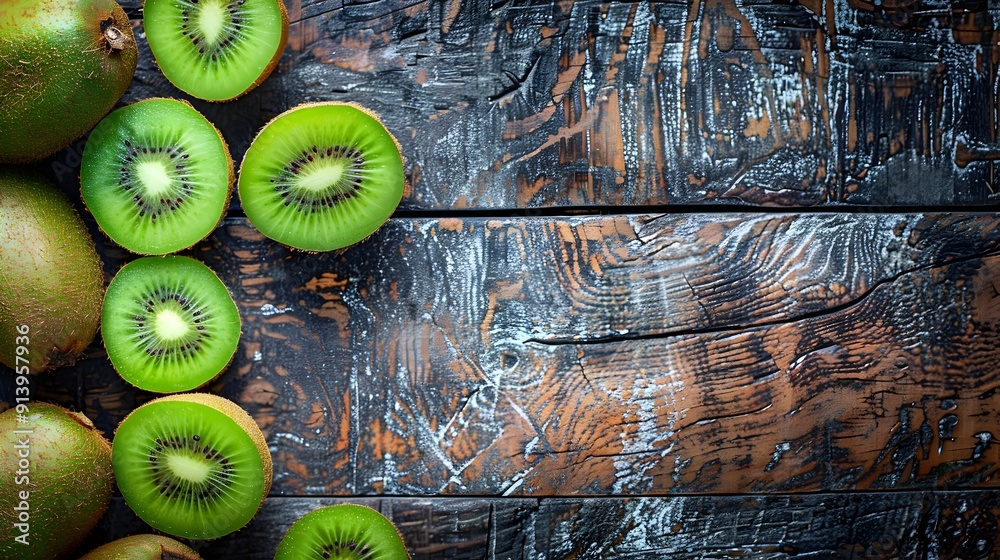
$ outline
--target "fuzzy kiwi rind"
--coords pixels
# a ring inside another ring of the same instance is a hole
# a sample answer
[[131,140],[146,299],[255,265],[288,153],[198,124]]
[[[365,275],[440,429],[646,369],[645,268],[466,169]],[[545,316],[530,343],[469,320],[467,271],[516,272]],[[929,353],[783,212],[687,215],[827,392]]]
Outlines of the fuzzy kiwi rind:
[[43,159],[69,144],[95,125],[114,106],[131,84],[136,66],[138,50],[128,17],[115,0],[2,0],[0,7],[0,79],[0,163],[26,163]]
[[127,504],[144,521],[156,530],[176,537],[197,540],[218,538],[241,529],[255,516],[270,489],[273,473],[273,464],[264,435],[251,416],[237,404],[217,395],[202,393],[187,393],[160,397],[137,408],[124,419],[117,429],[112,444],[112,464],[119,489]]
[[91,551],[78,560],[201,560],[201,556],[195,550],[176,540],[166,536],[150,534],[141,534],[121,538],[101,546]]
[[302,103],[278,115],[259,131],[241,161],[238,189],[243,210],[249,221],[265,236],[287,247],[308,252],[320,252],[340,250],[366,239],[384,225],[399,204],[406,186],[403,157],[399,143],[374,112],[359,104],[347,102]]
[[236,352],[241,332],[241,317],[228,289],[211,268],[195,258],[181,255],[170,255],[162,257],[141,257],[124,265],[109,284],[102,308],[102,336],[110,361],[122,378],[139,389],[160,393],[173,393],[193,390],[203,386],[220,375],[228,366]]
[[357,560],[407,560],[409,555],[403,540],[394,524],[377,510],[360,504],[344,503],[322,507],[306,514],[296,521],[284,536],[276,552],[274,560],[326,560],[330,559]]
[[[211,102],[225,102],[234,100],[253,90],[265,80],[276,67],[287,45],[289,22],[287,10],[282,0],[228,0],[217,2],[202,0],[147,0],[144,4],[143,25],[149,45],[155,60],[166,78],[177,88],[194,97]],[[272,33],[276,26],[280,35],[268,45],[274,49],[266,61],[257,58],[258,54],[250,56],[233,51],[255,47],[265,42],[248,38],[232,39],[234,32],[250,33],[254,30],[238,29],[240,22],[232,19],[232,14],[215,13],[223,19],[223,33],[228,33],[229,40],[224,39],[218,45],[203,36],[195,37],[192,28],[197,24],[189,13],[186,21],[181,10],[211,5],[242,6],[247,2],[257,4],[256,9],[271,12],[265,16],[268,21],[260,22],[257,28]],[[245,69],[247,76],[224,75],[217,66],[222,62],[212,59],[206,48],[245,64],[249,59],[257,60],[254,65]],[[190,65],[178,56],[186,56],[195,58]],[[197,57],[205,57],[198,62]]]
[[[27,411],[10,408],[0,415],[0,469],[5,475],[0,482],[0,535],[3,539],[0,550],[6,560],[61,558],[72,552],[96,526],[109,506],[112,497],[113,485],[110,444],[86,415],[49,403],[34,401],[27,404]],[[26,529],[27,544],[13,540],[24,533]]]
[[[224,219],[233,191],[235,169],[228,145],[217,128],[186,100],[167,98],[149,98],[114,110],[94,128],[84,148],[80,174],[82,199],[103,233],[115,243],[133,253],[144,255],[163,255],[187,249],[207,237]],[[144,176],[150,177],[148,186]]]
[[104,293],[104,275],[101,262],[86,226],[67,198],[47,176],[29,168],[0,166],[0,278],[0,339],[0,362],[20,373],[37,373],[73,364],[93,341],[99,327],[101,304]]

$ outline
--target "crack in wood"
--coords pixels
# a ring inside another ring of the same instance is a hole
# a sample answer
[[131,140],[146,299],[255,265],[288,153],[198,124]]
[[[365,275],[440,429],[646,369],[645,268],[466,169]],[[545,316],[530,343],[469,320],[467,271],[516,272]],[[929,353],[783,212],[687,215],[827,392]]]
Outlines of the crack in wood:
[[932,263],[909,268],[876,281],[871,287],[853,299],[824,309],[791,315],[785,318],[769,320],[764,319],[744,324],[729,324],[700,328],[688,328],[649,333],[607,334],[588,338],[576,336],[570,337],[529,337],[524,340],[523,344],[536,344],[545,346],[614,344],[623,342],[647,340],[655,340],[717,334],[734,333],[802,322],[838,314],[860,305],[881,287],[898,281],[908,275],[977,260],[1000,256],[1000,251],[987,251],[964,256],[947,259],[938,263]]

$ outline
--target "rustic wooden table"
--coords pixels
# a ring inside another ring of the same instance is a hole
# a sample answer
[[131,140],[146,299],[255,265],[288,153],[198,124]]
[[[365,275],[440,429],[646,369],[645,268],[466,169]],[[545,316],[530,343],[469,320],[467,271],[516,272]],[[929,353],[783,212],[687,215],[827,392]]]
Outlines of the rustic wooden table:
[[[1000,364],[1000,127],[1000,12],[985,1],[860,0],[631,2],[292,0],[290,42],[277,71],[253,93],[230,104],[194,104],[220,127],[238,162],[261,125],[301,101],[357,101],[377,111],[402,144],[410,186],[395,217],[373,237],[339,254],[301,254],[265,239],[242,217],[238,202],[212,237],[189,251],[219,272],[241,308],[245,330],[235,362],[210,388],[250,410],[266,434],[276,466],[273,490],[256,519],[240,533],[198,546],[207,559],[268,559],[294,519],[321,504],[352,500],[378,507],[398,524],[415,558],[995,558],[1000,556]],[[38,378],[35,396],[84,410],[109,435],[124,414],[153,396],[128,387],[113,371],[99,342],[78,366]],[[140,2],[127,0],[141,47],[140,67],[123,103],[153,96],[183,96],[159,74],[142,36]],[[118,499],[90,543],[147,530]],[[49,169],[75,195],[82,140],[51,159]],[[129,257],[94,230],[109,276]]]

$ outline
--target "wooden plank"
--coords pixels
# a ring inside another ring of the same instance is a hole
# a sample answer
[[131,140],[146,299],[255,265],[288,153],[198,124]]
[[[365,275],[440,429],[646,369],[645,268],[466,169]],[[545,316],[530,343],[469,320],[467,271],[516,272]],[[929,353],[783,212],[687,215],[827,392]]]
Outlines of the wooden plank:
[[[761,492],[966,487],[995,485],[1000,457],[997,444],[1000,327],[1000,216],[993,214],[701,215],[494,219],[394,220],[369,240],[338,254],[293,253],[262,237],[243,220],[231,219],[195,251],[229,284],[244,316],[244,334],[233,366],[209,388],[237,401],[251,412],[266,431],[276,465],[275,491],[285,495],[554,495]],[[39,395],[80,405],[109,433],[124,414],[151,396],[133,390],[109,370],[106,358],[97,355],[77,369],[38,380]]]
[[[1000,491],[916,493],[912,492],[754,496],[693,496],[636,498],[534,499],[484,498],[381,498],[377,499],[269,498],[256,518],[242,531],[215,541],[194,544],[206,559],[270,560],[282,536],[295,519],[318,507],[346,501],[376,507],[396,523],[415,560],[448,558],[457,559],[554,560],[576,558],[674,558],[680,560],[746,558],[777,560],[788,558],[965,558],[992,558],[1000,547],[997,519],[1000,514]],[[148,530],[118,498],[91,539],[91,544]]]
[[[411,184],[401,206],[403,210],[504,209],[672,204],[835,205],[995,205],[998,201],[996,160],[998,151],[995,88],[999,55],[995,16],[984,1],[907,13],[905,3],[696,0],[686,2],[471,2],[290,0],[290,43],[277,71],[254,92],[230,104],[195,103],[222,131],[238,163],[257,130],[278,113],[306,100],[351,100],[374,108],[401,142]],[[153,96],[184,96],[163,79],[140,33],[140,63],[126,102]],[[51,159],[51,168],[70,190],[74,189],[83,141]],[[128,0],[123,4],[138,18],[140,1]]]
[[[241,216],[237,198],[225,225],[192,252],[218,270],[239,301],[247,329],[233,366],[209,388],[247,407],[265,430],[277,465],[274,493],[246,531],[202,546],[207,558],[268,558],[291,520],[318,505],[350,498],[374,505],[398,521],[417,558],[742,557],[988,558],[997,555],[998,353],[1000,255],[997,214],[888,213],[894,208],[997,208],[997,86],[1000,43],[997,13],[983,0],[937,4],[883,1],[493,2],[287,0],[292,22],[289,46],[276,73],[253,93],[231,104],[193,103],[221,128],[238,163],[257,130],[274,115],[305,100],[359,101],[377,110],[402,143],[410,182],[397,219],[367,241],[340,254],[294,254],[260,237]],[[80,366],[35,379],[33,396],[85,410],[109,435],[123,415],[153,396],[125,386],[96,344]],[[124,0],[139,36],[140,67],[123,103],[164,95],[184,97],[159,74],[141,32],[141,1]],[[729,204],[789,208],[865,205],[875,214],[720,214],[710,208]],[[76,203],[83,139],[45,162]],[[91,542],[145,529],[119,499]],[[651,212],[691,204],[709,214],[530,218],[532,214]],[[108,277],[130,256],[108,245],[93,228]],[[12,400],[11,376],[0,374],[0,403]]]

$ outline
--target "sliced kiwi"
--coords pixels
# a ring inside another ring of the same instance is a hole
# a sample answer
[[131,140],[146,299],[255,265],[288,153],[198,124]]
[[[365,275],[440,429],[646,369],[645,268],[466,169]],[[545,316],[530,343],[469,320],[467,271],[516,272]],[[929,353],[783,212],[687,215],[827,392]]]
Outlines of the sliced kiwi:
[[80,176],[83,200],[101,229],[115,242],[132,252],[151,255],[172,253],[192,246],[212,232],[224,215],[231,195],[234,177],[232,160],[227,146],[217,129],[189,103],[175,99],[151,98],[117,109],[102,120],[88,138],[82,158]]
[[329,102],[300,105],[276,117],[260,131],[248,149],[241,164],[238,188],[243,208],[248,219],[264,235],[290,247],[311,251],[326,251],[343,248],[366,238],[387,221],[401,200],[405,182],[402,157],[397,141],[372,112],[353,104]]
[[191,393],[160,397],[139,407],[123,420],[116,431],[112,445],[112,466],[123,498],[136,514],[154,529],[174,536],[191,539],[213,539],[235,532],[247,524],[257,512],[269,490],[272,478],[272,461],[262,432],[249,414],[232,401],[212,394]]
[[338,504],[317,509],[303,516],[292,525],[279,545],[274,560],[407,560],[409,556],[401,536],[392,522],[376,510],[359,504]]
[[286,8],[281,0],[146,0],[143,12],[143,22],[147,40],[156,61],[167,79],[181,90],[197,98],[212,101],[224,101],[234,99],[259,85],[275,67],[286,45],[289,25]]
[[101,329],[108,355],[115,369],[129,383],[143,390],[164,393],[182,392],[198,388],[218,376],[230,362],[236,350],[241,332],[241,321],[238,309],[225,285],[207,265],[191,257],[171,255],[163,257],[142,257],[128,263],[117,273],[109,285],[102,308]]

